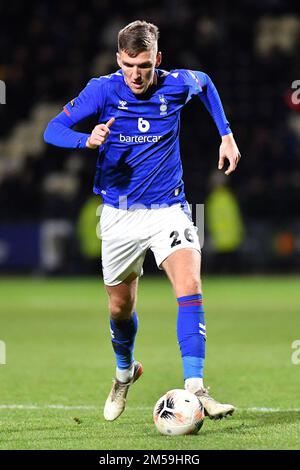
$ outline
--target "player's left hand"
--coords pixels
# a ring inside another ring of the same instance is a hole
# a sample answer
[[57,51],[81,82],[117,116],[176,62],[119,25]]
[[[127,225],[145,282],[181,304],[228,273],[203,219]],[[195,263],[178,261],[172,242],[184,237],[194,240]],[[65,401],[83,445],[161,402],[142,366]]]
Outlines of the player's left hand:
[[239,161],[241,157],[239,150],[232,134],[232,133],[222,137],[222,142],[220,146],[219,155],[218,169],[222,169],[224,167],[225,159],[229,159],[229,167],[225,172],[226,176],[233,172],[236,168]]

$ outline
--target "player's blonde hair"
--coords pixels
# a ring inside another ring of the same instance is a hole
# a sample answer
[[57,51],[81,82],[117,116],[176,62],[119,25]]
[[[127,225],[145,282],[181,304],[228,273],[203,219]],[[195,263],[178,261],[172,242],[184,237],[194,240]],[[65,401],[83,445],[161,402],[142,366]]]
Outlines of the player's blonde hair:
[[123,51],[127,53],[130,57],[136,57],[139,53],[144,51],[149,50],[153,47],[157,47],[157,43],[159,36],[159,32],[158,27],[151,23],[144,21],[137,20],[129,24],[119,31],[118,38],[118,52]]

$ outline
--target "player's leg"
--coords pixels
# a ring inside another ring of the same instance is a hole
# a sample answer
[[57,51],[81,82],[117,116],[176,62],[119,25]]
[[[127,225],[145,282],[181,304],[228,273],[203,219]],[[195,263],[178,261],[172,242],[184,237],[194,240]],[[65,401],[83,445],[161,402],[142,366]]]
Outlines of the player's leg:
[[199,251],[195,249],[184,248],[178,250],[171,254],[163,261],[162,266],[171,282],[177,298],[178,304],[177,334],[181,352],[183,365],[185,384],[185,388],[196,394],[204,407],[206,414],[215,419],[219,419],[233,413],[235,408],[231,405],[227,404],[222,404],[213,399],[208,393],[203,384],[203,370],[205,358],[206,332],[200,276],[201,256]]
[[109,299],[110,327],[112,345],[115,353],[117,369],[116,370],[116,378],[122,382],[127,382],[132,378],[134,357],[134,344],[138,326],[138,321],[135,309],[137,294],[138,282],[138,278],[135,273],[131,273],[124,281],[117,285],[113,286],[105,286]]
[[195,249],[184,248],[176,251],[166,258],[162,263],[162,267],[166,273],[173,287],[178,302],[177,335],[182,357],[185,385],[190,391],[194,392],[200,388],[203,388],[203,372],[205,357],[206,330],[205,323],[202,296],[200,274],[201,256],[199,251]]
[[116,359],[116,377],[104,408],[104,415],[106,420],[114,420],[122,413],[125,407],[126,396],[130,385],[142,374],[141,364],[134,360],[134,346],[138,323],[135,307],[137,295],[138,277],[142,275],[145,250],[142,245],[140,233],[138,229],[141,225],[139,218],[139,213],[116,209],[108,206],[104,206],[101,216],[102,262],[104,283],[109,297],[110,327],[113,347]]
[[111,421],[119,417],[125,408],[126,398],[130,385],[138,379],[142,373],[142,367],[140,363],[134,360],[134,344],[137,331],[138,322],[135,307],[137,295],[138,278],[136,274],[132,273],[122,282],[114,286],[105,286],[109,297],[110,327],[113,348],[115,353],[116,361],[116,376],[110,393],[106,401],[104,409],[104,415],[105,419]]

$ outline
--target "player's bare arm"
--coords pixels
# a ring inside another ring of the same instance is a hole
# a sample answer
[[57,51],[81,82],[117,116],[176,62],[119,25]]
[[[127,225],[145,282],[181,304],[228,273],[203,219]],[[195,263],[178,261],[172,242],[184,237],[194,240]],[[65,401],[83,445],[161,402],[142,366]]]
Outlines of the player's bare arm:
[[241,156],[238,148],[232,133],[223,136],[219,151],[219,157],[218,168],[223,169],[226,158],[229,162],[229,167],[225,172],[226,176],[233,172],[236,168]]
[[87,147],[91,149],[95,149],[101,145],[104,144],[108,137],[110,133],[110,128],[114,122],[116,118],[112,118],[105,124],[100,124],[95,126],[89,138],[87,139],[86,146]]

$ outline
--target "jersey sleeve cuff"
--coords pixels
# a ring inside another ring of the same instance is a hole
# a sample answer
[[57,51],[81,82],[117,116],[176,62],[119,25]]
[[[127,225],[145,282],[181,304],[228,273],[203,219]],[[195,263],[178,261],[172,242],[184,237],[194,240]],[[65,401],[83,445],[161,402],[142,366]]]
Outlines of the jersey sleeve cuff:
[[227,126],[221,130],[220,131],[220,136],[222,137],[224,136],[232,133],[232,131],[229,126]]
[[86,148],[86,143],[90,135],[91,134],[87,134],[83,133],[79,135],[78,143],[77,147],[80,148]]

